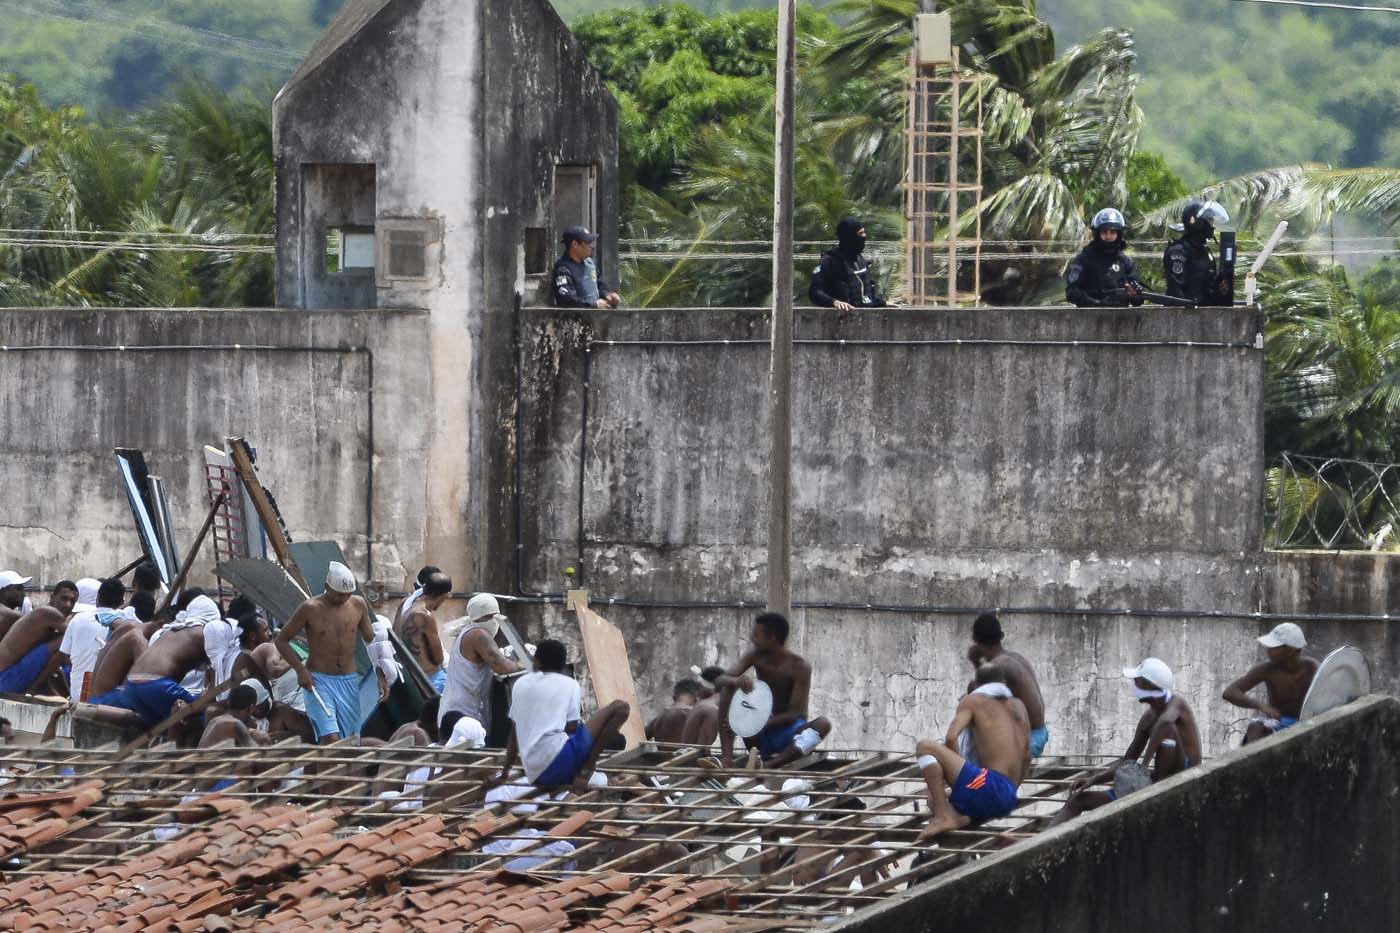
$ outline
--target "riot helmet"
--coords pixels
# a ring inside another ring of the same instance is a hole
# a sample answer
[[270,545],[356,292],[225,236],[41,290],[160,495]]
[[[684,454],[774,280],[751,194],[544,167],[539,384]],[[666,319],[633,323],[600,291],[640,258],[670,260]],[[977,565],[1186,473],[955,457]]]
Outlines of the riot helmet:
[[1193,201],[1187,204],[1181,213],[1181,224],[1173,225],[1174,229],[1190,234],[1195,233],[1206,239],[1213,238],[1216,226],[1229,223],[1229,215],[1218,202],[1211,200]]
[[[1094,241],[1100,246],[1107,249],[1122,249],[1125,244],[1126,234],[1125,229],[1126,225],[1122,213],[1115,208],[1109,207],[1101,210],[1094,215],[1091,224]],[[1101,230],[1112,230],[1117,231],[1117,236],[1112,243],[1103,241],[1100,235]]]

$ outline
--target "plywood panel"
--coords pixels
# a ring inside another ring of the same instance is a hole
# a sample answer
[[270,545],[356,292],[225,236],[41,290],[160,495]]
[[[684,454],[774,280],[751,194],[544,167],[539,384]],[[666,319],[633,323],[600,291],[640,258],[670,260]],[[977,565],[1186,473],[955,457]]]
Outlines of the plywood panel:
[[600,706],[620,699],[629,704],[630,714],[621,731],[631,749],[646,741],[640,705],[623,636],[618,628],[595,612],[579,605],[576,609],[586,661],[589,670],[595,696]]

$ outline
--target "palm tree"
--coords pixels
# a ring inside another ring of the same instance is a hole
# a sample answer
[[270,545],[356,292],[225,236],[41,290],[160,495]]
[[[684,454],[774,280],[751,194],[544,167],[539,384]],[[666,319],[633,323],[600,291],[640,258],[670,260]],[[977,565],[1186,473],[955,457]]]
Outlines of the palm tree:
[[[1087,234],[1085,219],[1104,204],[1126,205],[1127,165],[1136,148],[1142,115],[1135,101],[1134,49],[1130,32],[1111,28],[1057,56],[1052,29],[1037,17],[1031,0],[947,0],[939,5],[951,15],[954,42],[962,49],[962,65],[980,76],[973,93],[964,97],[964,117],[972,118],[979,94],[984,108],[984,198],[980,206],[986,236],[1014,240],[1080,239]],[[874,75],[865,110],[858,116],[833,112],[821,123],[835,149],[846,158],[861,157],[885,168],[858,176],[867,184],[859,193],[878,204],[898,203],[898,181],[889,168],[903,165],[902,107],[916,0],[842,0],[836,8],[854,16],[849,26],[822,54],[827,86],[860,85],[861,75]],[[1042,266],[1024,280],[1026,293],[1059,270]]]

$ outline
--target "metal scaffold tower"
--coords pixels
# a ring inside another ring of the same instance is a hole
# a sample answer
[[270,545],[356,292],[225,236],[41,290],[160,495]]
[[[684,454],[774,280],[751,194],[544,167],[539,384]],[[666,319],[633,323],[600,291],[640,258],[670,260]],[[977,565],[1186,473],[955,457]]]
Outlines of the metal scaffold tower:
[[977,77],[960,71],[959,50],[952,46],[948,13],[916,15],[906,110],[905,214],[906,222],[906,300],[915,306],[977,304],[981,289],[981,198],[983,111],[982,86]]

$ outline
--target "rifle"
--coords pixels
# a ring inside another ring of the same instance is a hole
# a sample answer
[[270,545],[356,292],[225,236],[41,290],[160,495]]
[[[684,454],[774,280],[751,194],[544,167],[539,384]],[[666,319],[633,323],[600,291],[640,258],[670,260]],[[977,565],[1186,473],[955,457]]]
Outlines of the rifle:
[[1139,290],[1137,295],[1148,301],[1157,304],[1170,307],[1177,307],[1195,309],[1199,307],[1197,303],[1187,299],[1149,292],[1145,290]]

